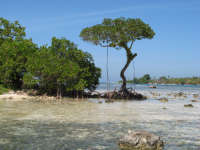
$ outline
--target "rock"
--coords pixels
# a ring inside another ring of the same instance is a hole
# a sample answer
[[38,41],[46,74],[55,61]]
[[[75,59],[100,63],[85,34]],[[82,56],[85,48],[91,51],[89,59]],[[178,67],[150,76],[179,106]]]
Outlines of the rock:
[[113,103],[114,101],[114,99],[106,99],[105,102],[108,103]]
[[159,99],[160,101],[161,102],[168,102],[168,99],[164,97],[165,98],[161,98]]
[[30,96],[37,96],[38,95],[38,91],[34,90],[31,90],[27,91],[27,94]]
[[175,97],[181,97],[185,95],[183,92],[178,92],[180,93],[177,93],[176,92]]
[[197,100],[191,100],[191,102],[200,102]]
[[164,143],[161,139],[160,141],[160,137],[151,133],[144,131],[137,132],[131,131],[129,133],[119,140],[119,146],[121,150],[163,150],[164,146]]
[[10,100],[14,98],[11,96],[7,98],[10,99]]
[[183,98],[187,98],[186,94],[185,96],[184,94]]
[[149,86],[149,88],[158,88],[155,86]]
[[155,97],[160,96],[160,93],[152,93],[154,92],[150,93]]
[[195,98],[198,98],[199,96],[199,94],[193,94],[194,99]]
[[191,104],[185,104],[184,107],[191,107],[189,108],[195,107]]

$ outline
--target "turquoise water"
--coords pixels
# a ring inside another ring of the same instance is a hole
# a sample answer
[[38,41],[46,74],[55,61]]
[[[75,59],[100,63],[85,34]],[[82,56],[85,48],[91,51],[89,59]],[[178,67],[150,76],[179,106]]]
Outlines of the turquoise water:
[[[152,97],[145,101],[132,101],[126,102],[104,103],[99,104],[97,99],[92,99],[84,101],[73,101],[66,99],[61,103],[56,104],[52,103],[44,104],[32,101],[6,101],[0,100],[0,150],[84,150],[119,150],[117,143],[120,137],[127,133],[130,130],[144,130],[149,131],[158,135],[165,141],[165,150],[200,150],[200,102],[193,103],[194,108],[185,108],[184,104],[191,103],[190,99],[193,99],[192,95],[198,93],[200,89],[198,86],[194,87],[172,86],[162,86],[155,89],[149,89],[147,85],[138,85],[137,90],[151,95],[151,92],[158,93],[162,96],[170,93],[182,91],[186,93],[187,97],[170,99],[168,103],[162,103]],[[105,85],[101,85],[98,90],[105,90],[101,87]],[[195,97],[196,100],[200,100],[200,97]]]

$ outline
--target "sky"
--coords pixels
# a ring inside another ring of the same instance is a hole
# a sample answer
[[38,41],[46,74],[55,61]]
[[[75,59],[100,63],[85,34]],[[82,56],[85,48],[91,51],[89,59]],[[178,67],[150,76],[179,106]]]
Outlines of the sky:
[[[136,41],[132,49],[133,53],[137,51],[138,55],[129,67],[126,73],[127,79],[132,79],[135,73],[138,78],[148,73],[153,77],[165,76],[178,77],[185,77],[200,76],[200,22],[200,0],[118,0],[47,0],[0,0],[0,16],[11,21],[19,20],[20,24],[26,27],[27,38],[32,38],[33,42],[42,45],[51,43],[51,39],[54,35],[58,38],[64,37],[77,44],[79,48],[92,54],[96,65],[102,69],[102,76],[101,81],[106,81],[106,49],[86,42],[82,41],[79,35],[82,29],[97,24],[101,23],[104,18],[112,18],[112,19],[120,17],[131,18],[140,18],[146,23],[150,25],[156,34],[154,38],[150,40],[143,39],[145,40]],[[116,81],[120,80],[120,72],[126,61],[125,49],[118,50],[111,48],[109,50],[109,76],[111,81]]]

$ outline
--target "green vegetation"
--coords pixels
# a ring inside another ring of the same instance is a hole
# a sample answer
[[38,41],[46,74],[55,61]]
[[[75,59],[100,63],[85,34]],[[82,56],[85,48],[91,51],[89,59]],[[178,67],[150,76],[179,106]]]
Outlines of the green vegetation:
[[26,71],[25,64],[29,55],[32,54],[35,49],[35,45],[33,44],[31,40],[25,39],[25,28],[20,25],[17,21],[13,23],[11,23],[7,20],[2,18],[0,18],[0,81],[5,87],[15,89],[19,89],[21,88],[23,83],[22,80],[23,75]]
[[200,77],[192,77],[178,78],[169,78],[162,76],[164,77],[160,77],[157,82],[157,83],[164,84],[200,84]]
[[186,84],[200,84],[200,77],[193,77],[177,78],[172,78],[163,76],[157,79],[152,79],[150,75],[149,74],[145,74],[143,77],[139,78],[134,78],[133,80],[129,80],[128,83],[143,84],[153,83],[160,84],[183,84],[181,85]]
[[115,19],[104,19],[102,23],[102,24],[95,25],[91,27],[88,27],[82,30],[81,34],[80,32],[80,37],[85,41],[91,42],[92,43],[96,45],[99,45],[103,47],[112,47],[117,49],[121,49],[121,48],[125,50],[127,58],[127,61],[125,65],[122,69],[120,75],[122,79],[122,83],[121,90],[124,93],[128,93],[128,91],[126,87],[126,82],[127,82],[126,78],[124,74],[132,60],[137,56],[137,53],[132,53],[132,47],[136,40],[148,39],[152,39],[153,38],[155,34],[154,32],[149,25],[144,23],[141,19],[135,19],[127,18],[129,19],[122,18],[119,18]]
[[91,55],[82,51],[77,48],[75,44],[64,38],[60,39],[53,37],[52,40],[51,46],[47,47],[48,46],[42,46],[39,51],[37,51],[29,58],[27,64],[27,68],[26,66],[28,72],[24,75],[23,81],[26,88],[32,88],[37,87],[41,92],[45,92],[49,94],[55,94],[55,91],[57,91],[57,96],[62,96],[63,94],[67,94],[66,92],[70,93],[71,92],[75,93],[83,91],[85,89],[94,90],[99,82],[100,73],[100,69],[95,66]]
[[10,90],[6,88],[2,85],[0,85],[0,95],[9,91]]
[[26,39],[25,28],[20,25],[17,21],[12,23],[7,20],[3,18],[0,18],[0,82],[4,87],[16,90],[27,89],[35,89],[40,93],[44,93],[52,95],[56,95],[59,97],[64,95],[68,95],[72,96],[79,95],[86,89],[91,91],[94,90],[99,83],[99,79],[101,75],[101,70],[95,66],[92,56],[90,54],[79,49],[77,47],[74,43],[64,38],[59,39],[55,37],[52,38],[51,46],[44,45],[40,47],[33,43],[31,39]]

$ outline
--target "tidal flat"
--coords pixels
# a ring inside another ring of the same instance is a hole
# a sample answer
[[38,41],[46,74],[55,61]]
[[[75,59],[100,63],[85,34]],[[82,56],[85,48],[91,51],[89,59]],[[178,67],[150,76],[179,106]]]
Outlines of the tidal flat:
[[[185,98],[169,99],[169,102],[163,103],[156,99],[150,98],[144,101],[122,101],[111,103],[97,103],[103,99],[91,99],[83,101],[75,101],[63,99],[62,103],[41,103],[34,101],[11,101],[0,100],[0,150],[83,150],[119,150],[117,143],[119,139],[130,130],[146,130],[159,136],[165,141],[165,150],[199,150],[200,146],[200,102],[191,103],[195,106],[192,108],[185,108],[184,105],[192,102],[190,100],[195,92],[198,93],[198,87],[197,89],[187,90],[189,95]],[[144,88],[138,90],[151,94],[151,92],[159,93],[162,97],[162,91],[169,92],[169,89],[163,90],[156,89],[156,90],[149,89],[145,90]],[[185,90],[180,91],[187,93]],[[197,96],[195,99],[200,100]]]

